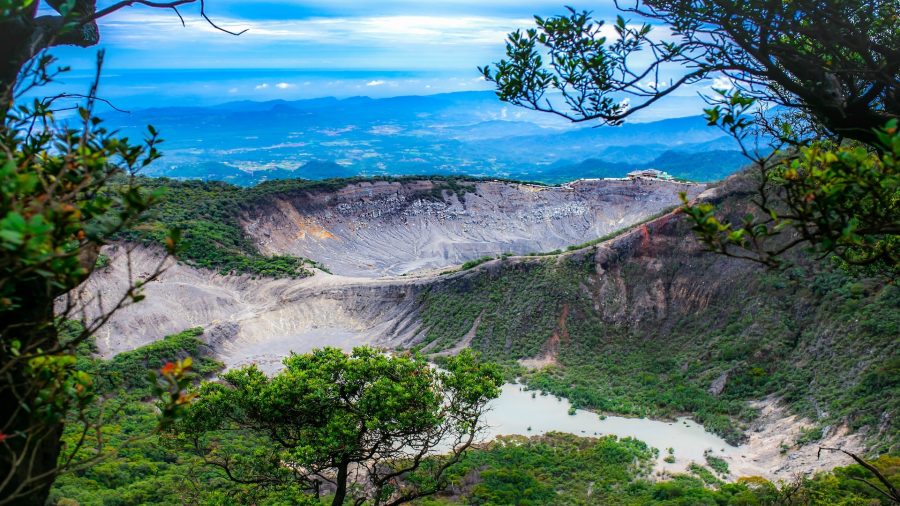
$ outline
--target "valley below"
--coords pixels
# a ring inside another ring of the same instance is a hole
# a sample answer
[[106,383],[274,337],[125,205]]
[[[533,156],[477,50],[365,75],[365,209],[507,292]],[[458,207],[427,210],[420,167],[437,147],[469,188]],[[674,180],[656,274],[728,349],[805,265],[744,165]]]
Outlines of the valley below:
[[[719,187],[645,179],[576,181],[560,187],[493,181],[405,179],[398,181],[365,181],[267,193],[240,208],[240,227],[262,254],[299,256],[315,262],[308,277],[275,279],[250,273],[220,272],[163,256],[161,248],[127,240],[104,248],[109,264],[94,273],[77,294],[88,320],[132,283],[165,262],[167,270],[142,290],[147,299],[119,311],[97,334],[98,353],[107,358],[190,328],[201,327],[208,351],[230,368],[253,364],[270,373],[278,370],[284,356],[326,346],[374,345],[391,351],[412,349],[436,358],[469,346],[505,365],[510,381],[488,418],[489,434],[535,435],[555,430],[585,436],[608,434],[642,439],[659,450],[654,473],[683,472],[709,455],[727,462],[726,478],[754,475],[780,481],[850,463],[849,458],[831,451],[818,456],[818,446],[834,446],[857,452],[891,441],[895,429],[890,406],[857,406],[852,409],[883,410],[875,425],[851,427],[846,398],[832,390],[835,382],[854,384],[892,355],[890,328],[867,331],[871,337],[848,343],[841,335],[859,328],[839,316],[843,307],[828,296],[802,296],[802,305],[792,305],[783,293],[802,294],[808,288],[787,282],[750,264],[703,252],[674,208],[682,191],[690,198],[740,202],[734,181]],[[872,285],[862,297],[879,301],[875,311],[888,312],[897,298],[896,287]],[[851,347],[869,350],[850,371],[834,351]],[[822,432],[813,445],[802,440],[813,427]],[[674,462],[663,461],[668,447],[673,449]]]
[[166,157],[148,168],[148,175],[184,179],[218,180],[244,186],[272,180],[300,178],[314,180],[338,177],[437,174],[512,178],[545,183],[562,183],[580,178],[623,177],[630,170],[656,168],[685,179],[708,181],[723,178],[746,163],[736,143],[721,132],[707,127],[707,122],[700,116],[672,118],[644,123],[631,123],[612,129],[576,127],[563,120],[509,106],[497,100],[493,91],[471,91],[422,96],[323,98],[307,100],[254,102],[246,101],[196,107],[161,107],[109,114],[110,124],[131,136],[141,136],[148,123],[166,132]]

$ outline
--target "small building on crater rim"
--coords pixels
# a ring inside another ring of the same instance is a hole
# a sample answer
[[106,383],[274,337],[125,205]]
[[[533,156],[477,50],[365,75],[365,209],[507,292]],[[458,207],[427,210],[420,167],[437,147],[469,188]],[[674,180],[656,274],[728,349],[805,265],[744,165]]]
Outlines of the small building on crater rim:
[[649,178],[658,179],[669,180],[673,177],[666,172],[650,168],[652,169],[641,169],[632,171],[627,174],[627,179]]

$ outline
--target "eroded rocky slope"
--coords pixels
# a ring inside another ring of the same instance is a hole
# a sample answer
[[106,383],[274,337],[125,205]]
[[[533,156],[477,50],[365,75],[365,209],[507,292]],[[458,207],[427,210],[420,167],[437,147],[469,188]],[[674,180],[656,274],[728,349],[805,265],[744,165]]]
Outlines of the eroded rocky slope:
[[629,226],[676,204],[680,191],[694,196],[704,189],[702,185],[640,179],[636,180],[583,180],[560,186],[545,186],[491,181],[465,182],[448,188],[445,183],[432,181],[382,182],[352,184],[336,191],[309,190],[271,197],[253,208],[245,217],[244,227],[264,253],[293,255],[312,259],[324,264],[336,275],[378,277],[404,274],[456,265],[487,255],[522,254],[551,251],[592,240]]
[[146,284],[143,290],[146,299],[121,310],[102,328],[97,338],[98,349],[104,357],[135,348],[188,328],[201,326],[206,329],[205,338],[228,367],[256,363],[268,370],[276,368],[283,357],[293,351],[300,353],[324,346],[336,346],[348,349],[358,345],[369,344],[394,347],[412,339],[417,329],[417,294],[424,280],[381,280],[332,276],[325,273],[306,279],[257,279],[250,276],[224,276],[209,270],[194,268],[164,257],[159,251],[140,246],[120,244],[105,248],[104,253],[110,257],[110,265],[96,271],[77,293],[91,318],[101,314],[101,309],[119,298],[131,280],[139,280],[165,261],[166,269],[158,279]]
[[[600,245],[545,259],[509,259],[484,265],[478,272],[429,287],[423,295],[423,338],[429,350],[451,349],[466,335],[470,346],[496,359],[514,361],[531,370],[519,372],[533,387],[571,399],[576,405],[606,412],[659,417],[689,413],[711,430],[744,444],[741,456],[731,463],[738,472],[788,479],[794,474],[829,468],[841,459],[831,454],[818,455],[818,445],[843,447],[852,451],[896,451],[900,429],[896,416],[897,382],[885,378],[897,374],[900,291],[891,283],[850,274],[798,252],[788,257],[795,265],[784,271],[768,271],[752,263],[706,253],[693,237],[687,220],[673,212]],[[752,183],[738,178],[706,195],[738,218],[751,209]]]
[[[266,195],[247,208],[243,226],[265,253],[300,255],[324,263],[335,275],[323,272],[307,279],[267,279],[248,275],[229,276],[171,261],[160,278],[144,287],[145,300],[118,313],[102,330],[97,345],[106,356],[134,348],[195,325],[212,329],[217,349],[229,365],[253,362],[278,363],[285,353],[329,345],[348,347],[369,343],[398,346],[411,342],[419,326],[417,296],[423,286],[451,279],[425,269],[451,267],[487,254],[552,250],[591,240],[647,218],[677,203],[680,191],[696,196],[704,186],[652,180],[620,181],[578,181],[560,188],[504,182],[459,182],[412,180],[352,183],[336,190],[308,189]],[[156,249],[121,243],[106,249],[111,265],[94,273],[80,291],[89,315],[101,314],[100,305],[116,300],[131,279],[136,280],[154,271],[162,258]],[[388,276],[424,269],[420,276]]]

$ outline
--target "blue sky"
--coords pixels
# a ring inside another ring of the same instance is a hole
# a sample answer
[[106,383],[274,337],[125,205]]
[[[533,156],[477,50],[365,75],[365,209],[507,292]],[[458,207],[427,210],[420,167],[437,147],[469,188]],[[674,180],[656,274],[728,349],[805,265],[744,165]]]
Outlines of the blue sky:
[[[249,31],[239,37],[233,37],[213,30],[200,19],[197,6],[186,6],[182,11],[188,26],[183,28],[173,12],[136,6],[115,13],[102,21],[103,43],[117,49],[110,57],[110,66],[118,68],[299,68],[320,69],[465,70],[472,71],[474,65],[495,59],[502,54],[504,35],[517,28],[530,25],[533,14],[552,15],[564,12],[562,0],[542,1],[479,1],[467,0],[301,1],[261,2],[226,0],[207,0],[207,12],[220,26]],[[615,13],[609,1],[590,6],[600,15],[611,16]]]
[[[215,31],[200,19],[197,6],[184,6],[182,11],[188,26],[183,28],[173,12],[136,6],[115,13],[101,21],[103,43],[116,49],[110,56],[110,67],[120,68],[311,68],[417,70],[474,70],[473,66],[501,56],[503,38],[509,31],[531,24],[532,14],[553,15],[564,11],[562,1],[385,0],[381,1],[257,1],[207,0],[207,13],[222,27],[249,30],[238,38]],[[615,15],[610,1],[591,6],[600,16],[609,17]]]
[[[240,100],[300,99],[329,95],[339,96],[366,95],[375,97],[483,89],[491,89],[479,79],[476,67],[502,58],[506,33],[532,25],[532,15],[550,16],[565,12],[563,0],[489,0],[267,1],[207,0],[207,12],[218,25],[247,32],[237,37],[218,32],[201,19],[196,5],[180,9],[188,26],[183,27],[173,12],[134,5],[100,20],[102,44],[107,50],[104,92],[127,107],[183,103],[204,104]],[[68,79],[69,85],[83,85],[96,51],[92,49],[62,48],[55,53],[76,69]],[[687,89],[660,107],[654,115],[677,116],[698,113],[696,91]],[[573,7],[592,9],[598,18],[614,19],[616,12],[612,0],[600,0]],[[99,8],[113,2],[100,0]]]

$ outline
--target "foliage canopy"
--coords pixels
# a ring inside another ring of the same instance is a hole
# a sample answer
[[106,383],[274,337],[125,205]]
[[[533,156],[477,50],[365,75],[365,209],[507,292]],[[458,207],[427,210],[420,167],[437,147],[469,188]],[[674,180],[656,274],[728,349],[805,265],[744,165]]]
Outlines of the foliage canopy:
[[[482,429],[481,419],[488,402],[499,394],[500,374],[494,367],[478,362],[471,351],[465,351],[445,362],[445,370],[436,370],[419,356],[389,356],[375,349],[360,347],[348,355],[338,349],[326,348],[303,355],[291,355],[284,360],[284,370],[270,378],[254,365],[225,373],[222,383],[205,383],[197,400],[178,427],[180,435],[210,465],[220,469],[234,482],[256,485],[260,490],[294,487],[313,493],[317,497],[329,483],[333,492],[332,505],[339,506],[348,498],[356,504],[395,505],[435,493],[446,486],[446,471],[460,459]],[[264,440],[261,450],[247,456],[222,449],[215,441],[233,431],[244,431]]]
[[485,78],[496,85],[498,98],[523,107],[555,114],[577,122],[594,121],[613,126],[683,87],[711,79],[723,79],[727,84],[706,99],[713,105],[705,111],[708,121],[735,137],[759,172],[757,210],[738,223],[724,223],[711,204],[685,205],[700,237],[712,250],[780,267],[784,251],[802,244],[825,255],[835,253],[845,264],[864,265],[894,278],[898,267],[898,220],[897,121],[900,116],[900,4],[893,0],[624,0],[615,2],[621,10],[642,20],[638,25],[620,16],[610,25],[570,8],[567,15],[534,19],[537,27],[509,34],[505,59],[480,69]]

